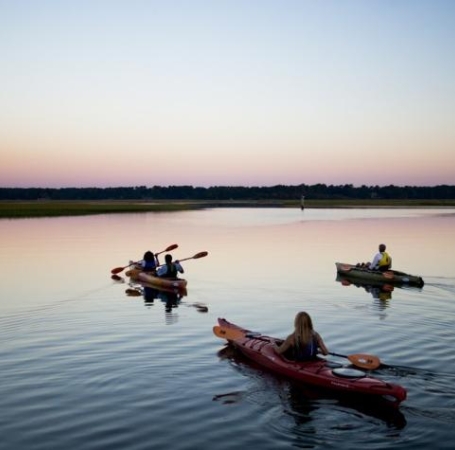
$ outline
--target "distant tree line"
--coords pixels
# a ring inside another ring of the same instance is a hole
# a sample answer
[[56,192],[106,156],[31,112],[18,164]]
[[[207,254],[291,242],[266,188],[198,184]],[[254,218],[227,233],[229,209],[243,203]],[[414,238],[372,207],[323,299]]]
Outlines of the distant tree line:
[[323,200],[328,199],[336,200],[353,199],[427,200],[440,200],[455,199],[455,185],[441,185],[429,187],[413,186],[364,186],[356,187],[351,184],[339,185],[330,185],[322,184],[308,185],[303,184],[293,186],[279,185],[267,187],[215,186],[206,188],[189,186],[155,186],[151,187],[141,186],[128,187],[90,188],[0,188],[0,200],[21,200],[25,201],[42,200],[206,200],[210,201],[233,200],[299,200],[303,195],[307,199]]

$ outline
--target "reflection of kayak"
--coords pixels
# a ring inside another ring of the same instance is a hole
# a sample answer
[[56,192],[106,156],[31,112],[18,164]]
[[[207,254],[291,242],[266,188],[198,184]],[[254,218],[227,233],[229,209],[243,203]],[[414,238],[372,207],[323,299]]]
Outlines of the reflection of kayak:
[[[166,310],[169,311],[173,308],[177,307],[182,301],[183,297],[187,296],[187,291],[186,287],[180,288],[173,288],[154,285],[140,281],[136,281],[136,287],[127,288],[125,292],[128,296],[133,297],[142,296],[146,303],[153,303],[155,299],[161,300],[162,302],[166,304]],[[204,313],[208,312],[208,307],[203,303],[197,302],[192,304],[184,303],[186,306],[195,307],[198,312]],[[129,286],[133,286],[132,282]]]
[[172,289],[185,289],[188,282],[184,279],[178,278],[163,278],[156,276],[150,274],[134,268],[127,271],[126,275],[134,280],[144,282],[154,286]]
[[140,296],[145,292],[151,292],[156,293],[155,298],[158,297],[159,293],[170,294],[175,294],[180,297],[184,297],[188,295],[188,291],[187,291],[186,287],[181,288],[175,287],[159,286],[140,281],[135,281],[134,283],[130,282],[131,289],[127,289],[127,294],[134,296],[138,295],[133,293],[133,291],[138,292]]
[[251,332],[223,319],[218,319],[218,324],[213,330],[218,337],[224,338],[244,355],[262,366],[272,371],[304,383],[354,395],[359,395],[383,401],[392,406],[397,406],[406,399],[406,390],[401,386],[384,381],[368,375],[364,371],[343,367],[339,364],[321,358],[305,362],[298,362],[289,360],[277,354],[273,348],[275,338]]
[[351,264],[335,262],[337,273],[350,278],[355,279],[385,284],[402,285],[406,285],[418,287],[423,287],[424,283],[423,279],[419,276],[412,275],[402,272],[394,270],[390,270],[383,272],[360,267]]
[[180,297],[184,297],[188,295],[187,290],[185,286],[183,287],[177,287],[159,286],[140,281],[140,284],[144,290],[149,289],[154,289],[160,292],[172,294],[176,294]]
[[374,281],[362,280],[352,277],[346,275],[342,275],[337,273],[336,281],[341,283],[342,285],[347,286],[353,285],[357,287],[372,288],[376,288],[386,292],[390,292],[394,290],[394,286],[391,284],[385,283],[382,281]]
[[[329,414],[334,410],[339,411],[340,408],[356,411],[362,415],[366,415],[385,422],[388,426],[392,426],[396,429],[403,429],[407,423],[405,417],[399,408],[389,407],[383,402],[366,402],[363,396],[356,397],[350,394],[326,389],[312,385],[291,381],[284,384],[276,380],[273,373],[269,374],[263,371],[261,366],[237,351],[231,346],[225,346],[217,353],[220,359],[231,364],[232,369],[241,373],[242,377],[247,377],[254,385],[246,391],[236,391],[215,395],[213,399],[224,404],[242,403],[244,397],[248,397],[250,392],[267,391],[268,397],[272,396],[286,402],[286,410],[295,413],[293,417],[298,421],[307,422],[319,408],[325,414]],[[261,377],[257,376],[258,370],[262,372]]]
[[[394,286],[391,284],[385,284],[382,282],[369,281],[361,280],[355,278],[351,278],[337,273],[336,281],[341,283],[344,286],[354,286],[358,288],[364,288],[366,292],[372,294],[374,298],[377,298],[381,300],[388,300],[392,298],[392,293],[394,290]],[[418,288],[412,287],[416,289]]]

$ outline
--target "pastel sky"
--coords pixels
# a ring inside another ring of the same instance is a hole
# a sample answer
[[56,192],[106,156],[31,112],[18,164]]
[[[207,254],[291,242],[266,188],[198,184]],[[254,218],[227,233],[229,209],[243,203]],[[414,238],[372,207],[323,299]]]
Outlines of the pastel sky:
[[174,185],[213,186],[272,186],[278,184],[426,185],[455,184],[455,0],[13,0],[0,0],[0,187],[93,187]]

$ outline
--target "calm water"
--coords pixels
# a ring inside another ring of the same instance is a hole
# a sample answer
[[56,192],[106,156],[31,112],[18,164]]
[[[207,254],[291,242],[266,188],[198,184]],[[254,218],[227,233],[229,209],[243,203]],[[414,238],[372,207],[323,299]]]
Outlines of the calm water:
[[[455,308],[455,210],[341,210],[215,209],[195,212],[111,215],[71,218],[0,220],[1,268],[0,327],[0,447],[7,449],[218,449],[260,448],[273,450],[290,448],[451,449],[455,438],[455,333],[453,328]],[[397,367],[377,371],[375,375],[408,388],[408,398],[395,414],[300,386],[264,372],[235,355],[211,331],[220,316],[246,327],[282,338],[292,330],[293,317],[298,310],[308,310],[331,351],[346,354],[362,352],[378,355],[384,363]],[[127,296],[128,279],[113,281],[109,270],[141,257],[145,250],[159,251],[174,243],[180,244],[173,256],[182,259],[208,250],[208,257],[184,262],[189,292],[174,306],[163,297],[147,303],[142,296]],[[370,260],[381,241],[387,243],[396,269],[424,277],[424,289],[398,289],[385,293],[336,282],[335,261],[352,262]],[[209,312],[201,312],[195,305],[206,304]]]

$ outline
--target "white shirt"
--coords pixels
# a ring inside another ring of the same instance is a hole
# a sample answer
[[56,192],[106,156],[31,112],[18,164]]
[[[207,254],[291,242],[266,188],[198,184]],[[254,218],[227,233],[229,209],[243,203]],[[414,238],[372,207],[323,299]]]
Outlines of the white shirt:
[[379,263],[383,256],[384,255],[380,252],[378,252],[374,257],[372,262],[370,265],[370,269],[376,269],[379,267]]

